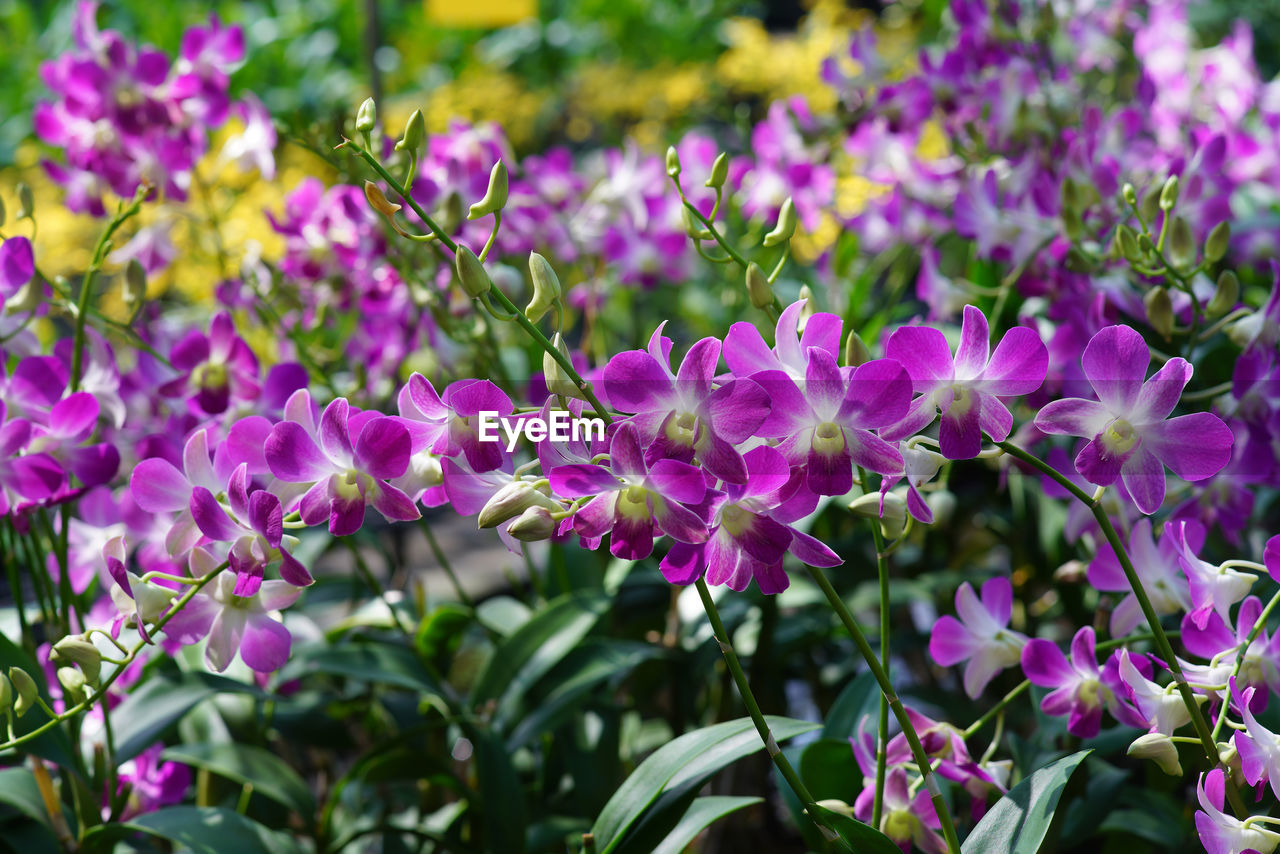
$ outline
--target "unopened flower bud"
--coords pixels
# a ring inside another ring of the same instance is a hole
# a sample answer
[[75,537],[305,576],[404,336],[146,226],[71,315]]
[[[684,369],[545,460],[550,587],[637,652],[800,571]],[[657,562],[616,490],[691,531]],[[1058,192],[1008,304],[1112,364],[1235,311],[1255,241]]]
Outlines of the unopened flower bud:
[[502,160],[498,160],[492,168],[486,194],[481,200],[471,205],[467,217],[469,221],[503,210],[507,202],[509,187],[509,177],[507,168]]
[[666,152],[665,161],[666,171],[669,177],[675,178],[681,174],[682,168],[678,152],[674,146],[669,146]]
[[823,808],[850,818],[854,817],[854,809],[846,802],[839,799],[825,799],[816,801],[816,805]]
[[143,582],[136,580],[131,583],[132,598],[118,585],[112,585],[110,592],[113,602],[123,614],[136,613],[137,617],[144,622],[153,622],[166,612],[177,593],[175,590],[161,586],[151,581]]
[[926,497],[926,502],[933,514],[935,526],[946,526],[954,516],[958,501],[956,495],[948,489],[941,489],[930,493]]
[[1139,234],[1137,239],[1139,248],[1142,253],[1149,253],[1154,249],[1154,245],[1148,233],[1143,233]]
[[1074,242],[1078,242],[1082,238],[1084,231],[1084,226],[1079,211],[1072,208],[1063,207],[1060,213],[1060,218],[1063,224],[1063,228],[1067,237]]
[[31,217],[34,212],[34,203],[32,191],[29,185],[24,182],[19,182],[16,187],[16,192],[19,205],[17,214],[17,218],[20,220]]
[[712,233],[686,208],[682,208],[682,213],[685,224],[685,228],[687,235],[696,240],[708,240],[712,239]]
[[[575,398],[585,400],[585,396],[574,381],[570,378],[560,363],[548,353],[543,354],[543,367],[546,385],[550,393],[569,398]],[[565,361],[571,362],[571,357],[561,334],[557,332],[553,337],[551,342],[556,350],[564,357]]]
[[1170,224],[1167,246],[1169,260],[1174,267],[1185,269],[1194,265],[1196,261],[1196,247],[1194,238],[1189,225],[1185,219],[1179,216],[1175,216]]
[[425,120],[420,110],[415,110],[410,116],[406,123],[402,137],[395,145],[395,151],[406,151],[415,157],[424,142],[426,133]]
[[448,194],[440,208],[440,225],[447,232],[454,232],[462,222],[464,217],[463,202],[459,194],[455,191]]
[[15,698],[13,707],[17,716],[21,717],[31,708],[35,705],[38,694],[38,687],[30,675],[21,668],[15,666],[8,669],[8,679],[12,684],[15,694]]
[[1125,202],[1132,206],[1137,206],[1137,195],[1134,186],[1130,183],[1126,182],[1122,188],[1122,196]]
[[813,292],[809,285],[806,284],[801,286],[798,293],[798,299],[804,301],[804,304],[800,311],[796,330],[802,334],[808,321],[814,314],[816,310],[816,303]]
[[764,237],[762,242],[765,247],[771,247],[789,241],[794,235],[797,225],[797,218],[792,198],[788,196],[782,203],[775,228]]
[[1210,263],[1215,263],[1221,260],[1226,254],[1229,247],[1230,237],[1230,225],[1228,221],[1222,221],[1210,231],[1204,246],[1204,252],[1205,260]]
[[860,496],[849,503],[848,507],[856,515],[866,518],[879,519],[884,536],[890,540],[896,539],[904,532],[906,520],[906,504],[902,496],[894,492],[881,493],[877,491]]
[[1134,740],[1130,745],[1127,751],[1128,755],[1138,758],[1152,759],[1166,774],[1179,777],[1183,774],[1176,747],[1169,736],[1159,733],[1147,733]]
[[146,271],[137,259],[133,258],[129,260],[124,272],[123,281],[122,297],[126,306],[132,308],[141,304],[146,299]]
[[1157,333],[1167,340],[1171,337],[1174,326],[1174,313],[1171,299],[1167,289],[1160,287],[1154,287],[1144,296],[1144,304],[1148,322]]
[[401,205],[389,201],[380,187],[372,181],[366,181],[364,185],[364,194],[371,207],[382,216],[389,218],[393,217],[395,213],[402,209]]
[[869,361],[871,357],[867,347],[856,330],[851,329],[846,337],[844,345],[844,362],[847,367],[857,367]]
[[1134,232],[1129,226],[1122,223],[1117,228],[1115,235],[1114,243],[1117,253],[1122,257],[1130,262],[1135,263],[1141,260],[1141,252],[1139,248],[1137,237]]
[[63,688],[65,696],[73,703],[78,704],[84,701],[87,697],[86,686],[86,676],[80,671],[70,667],[62,667],[57,670],[57,678]]
[[773,304],[774,300],[773,291],[762,270],[755,262],[749,262],[745,274],[746,287],[749,299],[753,306],[760,309],[764,309]]
[[526,542],[540,541],[548,539],[555,534],[557,523],[547,508],[540,506],[534,506],[528,508],[511,522],[507,530],[509,534],[518,540]]
[[722,152],[717,157],[713,164],[710,175],[705,183],[706,187],[715,189],[723,186],[727,178],[729,165],[727,153]]
[[1168,211],[1172,210],[1177,204],[1179,191],[1179,179],[1177,175],[1170,175],[1167,179],[1161,191],[1159,199],[1159,206],[1161,210]]
[[492,286],[492,282],[483,265],[472,251],[464,245],[458,245],[455,255],[455,269],[463,291],[471,298],[478,298],[488,292]]
[[11,712],[14,696],[13,687],[9,679],[0,673],[0,715],[8,716]]
[[1210,317],[1218,317],[1226,314],[1234,308],[1238,300],[1240,285],[1236,274],[1230,270],[1224,270],[1219,277],[1214,294],[1205,308]]
[[1160,202],[1161,194],[1152,190],[1148,190],[1141,199],[1138,206],[1140,212],[1145,222],[1149,225],[1153,224],[1161,211]]
[[84,675],[87,682],[92,685],[97,683],[101,665],[102,657],[101,653],[94,644],[82,637],[73,635],[64,638],[54,644],[51,658],[57,662],[73,663],[79,666]]
[[367,98],[361,104],[357,111],[355,123],[355,129],[362,134],[368,134],[373,130],[376,124],[376,104],[373,98]]
[[481,529],[494,527],[522,513],[533,506],[540,506],[552,510],[560,510],[560,506],[551,498],[537,489],[529,481],[513,481],[503,487],[488,500],[479,513],[477,523]]
[[534,295],[525,310],[529,320],[536,323],[559,301],[562,295],[561,284],[554,270],[545,257],[538,253],[530,252],[529,267]]

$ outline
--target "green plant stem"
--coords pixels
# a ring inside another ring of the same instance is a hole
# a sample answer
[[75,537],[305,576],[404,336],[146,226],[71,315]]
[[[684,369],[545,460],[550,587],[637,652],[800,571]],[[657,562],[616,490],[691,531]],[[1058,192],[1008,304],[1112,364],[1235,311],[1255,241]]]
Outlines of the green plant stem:
[[1237,648],[1237,656],[1227,683],[1227,687],[1223,702],[1223,708],[1213,728],[1212,737],[1216,743],[1227,717],[1231,692],[1231,683],[1238,676],[1245,657],[1246,652],[1263,630],[1270,615],[1280,601],[1280,590],[1270,600],[1259,615],[1246,638]]
[[838,837],[833,830],[825,825],[819,815],[816,802],[788,759],[781,751],[755,698],[704,578],[699,577],[695,583],[699,595],[726,663],[751,718],[775,766],[804,806],[806,812],[814,823],[823,831],[823,836],[830,840]]
[[961,848],[953,821],[946,803],[933,778],[934,772],[909,715],[870,645],[847,606],[821,568],[806,565],[806,569],[822,591],[840,620],[851,636],[871,671],[896,718],[909,745],[913,758],[929,792],[931,800],[942,826],[943,834],[951,854],[960,854]]
[[436,539],[429,522],[425,517],[420,517],[419,522],[430,549],[449,579],[461,603],[469,609],[474,610],[475,604],[471,596],[466,592],[448,558]]
[[979,731],[1000,713],[1014,700],[1030,688],[1032,682],[1024,679],[972,724],[962,732],[962,738],[967,739]]
[[[878,519],[868,519],[876,552],[880,621],[879,628],[880,662],[887,678],[891,673],[890,650],[891,625],[890,621],[888,553],[885,548],[885,538]],[[881,692],[879,705],[875,787],[872,828],[880,829],[882,815],[885,783],[887,772],[887,745],[889,737],[889,706],[886,694]],[[865,471],[860,465],[857,470],[864,491],[870,492]]]

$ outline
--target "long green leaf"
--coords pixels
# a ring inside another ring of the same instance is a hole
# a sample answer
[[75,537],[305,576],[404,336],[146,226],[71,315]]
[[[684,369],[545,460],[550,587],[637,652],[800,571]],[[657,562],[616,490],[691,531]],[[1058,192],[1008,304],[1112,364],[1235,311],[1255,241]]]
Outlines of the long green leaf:
[[753,797],[721,796],[710,796],[695,799],[675,827],[660,844],[652,849],[652,854],[681,854],[700,833],[712,824],[724,817],[740,810],[763,802],[763,798]]
[[841,839],[855,854],[901,854],[901,849],[883,833],[867,824],[846,815],[818,806],[817,810],[826,823],[838,833]]
[[252,784],[254,793],[259,793],[292,809],[308,820],[314,815],[316,805],[313,794],[299,775],[283,760],[269,751],[252,745],[229,743],[214,743],[181,745],[167,749],[162,756],[166,759],[205,769],[241,784]]
[[238,693],[261,694],[256,687],[213,674],[200,672],[181,674],[177,679],[153,678],[131,693],[119,707],[111,712],[115,732],[117,761],[122,762],[133,757],[157,741],[166,731],[200,703],[218,693]]
[[1006,852],[1010,854],[1037,854],[1051,826],[1060,799],[1069,779],[1083,761],[1092,751],[1084,750],[1063,758],[1035,772],[1012,789],[991,808],[969,835],[962,848],[964,854],[981,854],[994,851]]
[[98,826],[88,831],[83,841],[84,851],[111,851],[116,843],[136,832],[163,838],[195,854],[288,854],[302,850],[296,841],[288,835],[275,832],[231,810],[209,807],[174,806],[149,813],[125,822]]
[[280,676],[281,681],[315,673],[321,673],[403,688],[439,696],[443,693],[438,685],[409,648],[387,643],[368,642],[364,643],[344,643],[338,647],[322,643],[310,644],[297,651]]

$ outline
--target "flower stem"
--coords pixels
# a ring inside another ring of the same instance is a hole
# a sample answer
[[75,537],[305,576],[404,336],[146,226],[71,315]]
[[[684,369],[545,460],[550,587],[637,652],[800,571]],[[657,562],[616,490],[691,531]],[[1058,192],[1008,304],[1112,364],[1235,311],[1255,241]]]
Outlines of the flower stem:
[[806,569],[822,591],[855,643],[871,671],[896,718],[909,745],[913,758],[930,793],[931,800],[942,826],[943,834],[951,854],[960,854],[961,848],[952,818],[945,802],[933,779],[934,772],[912,722],[881,664],[877,659],[872,648],[843,600],[820,568],[806,565]]
[[1223,709],[1215,724],[1212,734],[1215,743],[1227,718],[1227,711],[1230,702],[1231,684],[1239,674],[1246,652],[1263,630],[1270,615],[1280,601],[1280,590],[1270,600],[1259,615],[1246,638],[1237,649],[1236,659],[1232,669],[1231,675],[1227,682],[1226,692],[1223,702]]

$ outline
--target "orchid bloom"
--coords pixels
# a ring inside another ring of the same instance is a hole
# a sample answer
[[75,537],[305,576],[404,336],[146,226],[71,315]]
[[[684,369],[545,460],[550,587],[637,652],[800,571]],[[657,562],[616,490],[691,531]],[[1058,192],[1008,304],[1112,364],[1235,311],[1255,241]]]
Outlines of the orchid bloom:
[[1195,813],[1195,822],[1200,841],[1205,847],[1207,854],[1242,854],[1252,851],[1262,854],[1272,854],[1280,844],[1280,833],[1269,829],[1267,825],[1251,823],[1249,819],[1241,820],[1224,812],[1226,779],[1223,770],[1216,768],[1201,777],[1197,785],[1197,798],[1201,809]]
[[1026,636],[1008,628],[1012,610],[1012,585],[1008,578],[996,577],[984,582],[980,601],[969,582],[962,583],[955,596],[956,609],[960,617],[943,616],[934,624],[929,645],[930,654],[939,665],[947,667],[968,660],[964,675],[964,685],[967,696],[976,699],[995,676],[1004,669],[1018,664],[1027,641]]
[[[1174,538],[1166,534],[1157,546],[1152,535],[1151,520],[1143,516],[1135,523],[1130,534],[1128,555],[1156,613],[1161,616],[1182,613],[1191,609],[1191,594],[1186,578],[1180,568]],[[1141,608],[1116,555],[1109,543],[1102,542],[1088,570],[1088,581],[1099,590],[1128,592],[1110,614],[1110,635],[1121,638],[1133,631],[1143,620]]]
[[1071,641],[1069,660],[1053,641],[1032,638],[1022,650],[1021,661],[1024,674],[1033,684],[1054,689],[1042,700],[1041,707],[1046,714],[1057,716],[1069,715],[1068,732],[1082,738],[1091,738],[1099,733],[1104,705],[1117,718],[1132,725],[1143,726],[1148,725],[1132,708],[1121,703],[1115,691],[1120,687],[1118,674],[1100,670],[1096,657],[1096,639],[1093,627],[1085,626],[1078,631]]

